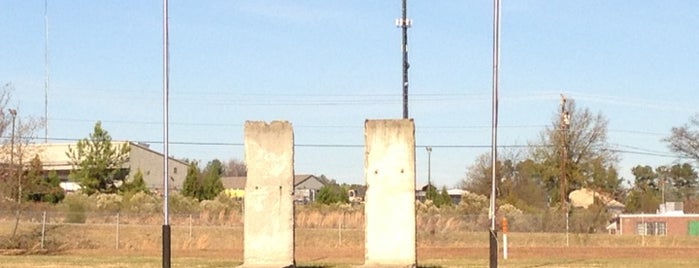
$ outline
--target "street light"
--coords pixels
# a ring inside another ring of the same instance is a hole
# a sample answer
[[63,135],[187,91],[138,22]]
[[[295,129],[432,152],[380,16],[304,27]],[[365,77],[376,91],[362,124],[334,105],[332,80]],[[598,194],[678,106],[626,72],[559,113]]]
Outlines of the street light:
[[426,151],[428,152],[428,183],[426,195],[427,200],[431,200],[430,191],[432,186],[431,183],[431,157],[432,147],[426,147]]

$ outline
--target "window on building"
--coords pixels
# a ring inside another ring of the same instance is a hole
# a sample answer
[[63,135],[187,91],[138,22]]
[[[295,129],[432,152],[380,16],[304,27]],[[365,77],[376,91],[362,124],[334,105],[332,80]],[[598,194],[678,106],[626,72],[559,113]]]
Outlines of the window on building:
[[174,167],[173,169],[173,173],[176,174],[177,174],[177,169],[178,171],[177,167]]
[[666,223],[664,222],[656,222],[655,225],[656,223],[655,227],[656,235],[667,235],[666,230]]
[[667,235],[666,222],[638,222],[636,226],[636,233],[640,235],[656,235],[654,236],[662,235]]
[[641,235],[647,235],[646,228],[646,224],[641,222],[638,222],[636,225],[636,234]]

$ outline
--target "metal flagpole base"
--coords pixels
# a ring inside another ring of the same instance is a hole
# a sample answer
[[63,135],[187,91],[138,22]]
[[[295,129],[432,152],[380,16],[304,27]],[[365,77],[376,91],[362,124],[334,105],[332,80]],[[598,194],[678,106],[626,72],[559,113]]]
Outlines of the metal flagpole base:
[[163,225],[162,228],[162,244],[162,267],[165,268],[170,268],[171,266],[171,233],[170,226],[168,225]]
[[494,230],[490,230],[489,232],[490,248],[490,259],[489,266],[490,268],[494,268],[498,267],[498,260],[497,253],[498,249],[497,242],[497,232]]

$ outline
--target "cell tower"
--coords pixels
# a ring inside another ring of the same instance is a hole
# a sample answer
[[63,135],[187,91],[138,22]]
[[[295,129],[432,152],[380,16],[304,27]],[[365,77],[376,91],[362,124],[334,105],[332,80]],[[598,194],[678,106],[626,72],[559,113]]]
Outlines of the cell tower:
[[407,31],[412,25],[412,20],[407,18],[407,0],[402,0],[402,17],[395,21],[397,27],[402,28],[402,44],[401,48],[403,53],[403,58],[402,62],[403,70],[402,74],[403,78],[403,118],[405,119],[409,118],[408,107],[408,70],[409,66],[408,59]]

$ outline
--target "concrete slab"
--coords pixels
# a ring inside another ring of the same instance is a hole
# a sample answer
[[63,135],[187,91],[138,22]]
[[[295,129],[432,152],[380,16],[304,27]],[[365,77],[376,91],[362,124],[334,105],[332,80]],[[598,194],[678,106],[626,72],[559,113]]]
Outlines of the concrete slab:
[[415,187],[415,144],[414,123],[410,118],[401,120],[366,120],[365,125],[365,175],[367,187],[365,206],[365,226],[366,230],[365,247],[365,260],[364,267],[413,267],[417,264],[416,251]]
[[247,166],[247,181],[245,187],[244,218],[244,255],[242,267],[295,267],[294,250],[294,222],[293,185],[294,171],[293,167],[294,159],[294,145],[292,125],[288,122],[274,121],[270,123],[247,121],[245,125],[245,158]]

